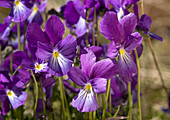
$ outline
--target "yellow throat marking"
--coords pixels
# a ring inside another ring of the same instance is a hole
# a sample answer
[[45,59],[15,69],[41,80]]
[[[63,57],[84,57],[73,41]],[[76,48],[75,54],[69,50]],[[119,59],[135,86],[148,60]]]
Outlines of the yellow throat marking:
[[87,84],[85,88],[87,89],[85,90],[91,90],[91,87],[93,87],[89,84]]
[[125,50],[123,49],[121,49],[119,50],[121,55],[123,55],[125,52]]
[[20,1],[18,0],[14,2],[17,7],[20,3]]
[[56,58],[59,56],[59,52],[55,51],[54,53],[53,51],[53,57]]
[[7,94],[8,96],[12,96],[12,92],[10,90]]

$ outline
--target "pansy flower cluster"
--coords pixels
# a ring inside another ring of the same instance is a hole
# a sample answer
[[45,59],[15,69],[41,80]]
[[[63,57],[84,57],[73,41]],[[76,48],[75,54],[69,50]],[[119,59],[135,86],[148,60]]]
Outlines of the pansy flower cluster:
[[[10,8],[11,12],[4,20],[4,24],[0,24],[0,87],[1,115],[1,119],[9,117],[13,119],[17,117],[24,119],[29,118],[46,119],[54,119],[59,116],[62,119],[79,119],[86,118],[88,114],[81,114],[81,112],[89,112],[89,117],[91,120],[93,111],[93,119],[104,119],[108,117],[120,115],[111,109],[122,106],[122,110],[121,115],[132,117],[131,113],[132,101],[135,105],[137,98],[140,102],[140,91],[136,90],[137,83],[140,83],[139,60],[143,50],[142,39],[143,34],[148,37],[162,41],[161,37],[149,31],[152,22],[150,17],[144,13],[139,20],[138,8],[137,4],[139,0],[75,0],[69,1],[57,11],[53,9],[48,12],[48,20],[43,20],[42,13],[44,13],[47,4],[47,0],[0,0],[0,6]],[[33,101],[31,113],[27,108],[30,99]],[[102,41],[98,35],[104,36],[109,42]],[[128,9],[133,6],[134,12],[130,13]],[[70,28],[70,34],[64,31]],[[54,115],[55,111],[59,111],[58,115]],[[25,109],[28,114],[21,112]],[[17,112],[22,114],[14,116]],[[123,111],[126,106],[128,111]],[[41,26],[45,22],[45,27]],[[59,101],[59,105],[55,104]]]

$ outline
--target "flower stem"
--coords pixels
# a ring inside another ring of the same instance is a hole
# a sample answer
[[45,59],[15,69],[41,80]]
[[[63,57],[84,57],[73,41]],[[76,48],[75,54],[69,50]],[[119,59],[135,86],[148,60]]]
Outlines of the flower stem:
[[131,88],[131,82],[128,82],[128,96],[129,94],[128,98],[129,102],[129,107],[128,116],[129,116],[128,120],[132,120],[132,101]]
[[88,32],[89,28],[88,23],[89,12],[87,8],[86,13],[86,24],[87,30],[85,34],[86,38],[86,46],[87,48],[89,43],[88,42]]
[[69,109],[68,103],[65,92],[64,91],[64,86],[62,81],[62,86],[64,99],[65,100],[66,108],[68,116],[68,120],[71,120],[71,117]]
[[24,40],[23,47],[23,51],[25,51],[26,38],[26,21],[24,21]]
[[31,69],[31,74],[35,83],[36,95],[36,100],[34,108],[34,113],[35,115],[36,111],[38,100],[38,85],[34,74],[32,70]]
[[92,120],[92,112],[89,112],[89,120]]
[[138,78],[137,87],[137,99],[138,113],[138,120],[142,120],[141,112],[141,108],[140,95],[140,67],[138,55],[136,48],[135,50],[136,61],[137,67],[137,80]]
[[165,85],[163,77],[160,69],[155,55],[152,45],[150,37],[149,36],[148,41],[149,47],[152,55],[153,57],[154,62],[160,77],[162,84],[163,89],[164,89],[168,96],[168,90]]
[[44,97],[45,97],[44,94],[42,83],[43,82],[39,82],[41,83],[41,90],[42,92],[41,93],[43,106],[43,110],[45,117],[46,115],[46,109]]
[[109,113],[111,113],[111,106],[112,108],[111,101],[111,88],[109,91]]
[[97,31],[96,32],[96,36],[97,46],[99,46],[99,30],[98,23],[99,25],[98,20],[98,18],[96,16],[96,27]]
[[64,120],[66,120],[66,115],[65,114],[66,110],[65,112],[64,98],[63,93],[62,81],[61,77],[59,77],[59,81],[60,89],[60,95],[62,103],[63,117]]
[[96,15],[96,8],[94,6],[94,11],[93,24],[93,32],[92,30],[93,34],[93,46],[95,46],[95,27]]
[[109,95],[110,88],[111,80],[109,78],[108,83],[107,89],[105,102],[103,111],[102,120],[105,120],[105,116],[107,104]]
[[113,116],[114,117],[116,117],[120,109],[120,105],[119,105],[117,110]]
[[[93,120],[97,119],[96,118],[96,111],[94,111],[93,114]],[[95,95],[96,95],[96,98],[98,98],[97,96],[97,92]],[[98,99],[97,100],[98,103]]]
[[18,50],[21,51],[21,47],[20,34],[20,23],[18,21],[17,25],[17,29],[18,41]]

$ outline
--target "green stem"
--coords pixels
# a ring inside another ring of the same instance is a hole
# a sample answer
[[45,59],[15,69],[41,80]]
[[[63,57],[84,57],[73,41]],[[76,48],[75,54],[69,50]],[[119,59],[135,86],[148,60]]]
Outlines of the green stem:
[[109,113],[111,113],[111,106],[112,108],[111,101],[111,90],[110,88],[109,95]]
[[129,108],[128,115],[129,116],[128,120],[132,120],[132,101],[131,88],[131,82],[129,82],[128,85],[128,96],[129,94],[128,98],[129,102],[128,100],[129,104]]
[[160,69],[155,55],[152,45],[150,37],[149,36],[148,41],[149,47],[152,55],[153,57],[154,62],[160,77],[163,89],[164,89],[168,96],[169,93],[168,90],[165,85],[163,77]]
[[13,49],[12,47],[11,53],[10,66],[11,76],[13,73]]
[[65,92],[64,91],[64,86],[62,82],[62,84],[63,94],[66,106],[67,114],[68,112],[68,120],[71,120],[71,117],[69,109],[68,103]]
[[89,120],[92,120],[92,112],[89,112]]
[[23,47],[23,51],[25,51],[26,38],[26,21],[24,21],[24,40]]
[[114,117],[116,117],[120,109],[120,105],[119,105],[117,110],[113,116]]
[[14,72],[12,75],[15,75],[18,70],[18,69],[22,68],[22,66],[18,66],[18,67]]
[[93,46],[95,46],[95,26],[96,14],[96,8],[94,6],[94,11],[93,24],[93,32],[92,30],[93,38]]
[[102,120],[105,120],[105,116],[107,104],[109,95],[110,88],[111,80],[109,78],[108,83],[107,89],[105,102],[103,111]]
[[99,28],[98,23],[99,25],[98,20],[96,16],[96,30],[97,28],[96,34],[97,46],[99,46]]
[[[94,111],[93,114],[93,120],[97,119],[96,118],[96,111]],[[97,99],[97,94],[95,94],[96,96]],[[98,98],[97,101],[98,103]]]
[[87,8],[86,13],[86,24],[87,30],[85,34],[86,38],[86,47],[88,47],[88,32],[89,28],[88,23],[89,12]]
[[140,67],[138,55],[136,48],[135,50],[136,61],[137,67],[137,71],[138,69],[137,76],[138,80],[137,85],[137,99],[138,113],[138,120],[142,120],[141,112],[141,108],[140,95]]
[[36,113],[36,111],[38,100],[38,85],[34,74],[32,70],[31,69],[31,74],[33,78],[35,84],[36,94],[36,100],[34,108],[34,113]]
[[41,85],[41,93],[43,105],[43,110],[45,117],[46,115],[46,109],[44,97],[45,97],[44,94],[42,83],[40,81]]
[[18,41],[18,50],[21,51],[21,47],[20,34],[20,23],[18,21],[17,25],[17,29]]
[[63,93],[62,81],[61,77],[59,77],[59,81],[60,89],[60,95],[62,103],[63,117],[64,120],[66,120],[66,115],[65,114],[66,110],[65,112],[64,98]]

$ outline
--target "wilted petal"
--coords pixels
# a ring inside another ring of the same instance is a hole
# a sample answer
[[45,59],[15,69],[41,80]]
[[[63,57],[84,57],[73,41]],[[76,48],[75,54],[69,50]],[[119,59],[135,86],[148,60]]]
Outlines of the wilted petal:
[[63,23],[61,21],[57,16],[53,15],[48,19],[48,20],[45,26],[45,31],[48,35],[50,39],[50,42],[54,45],[56,45],[57,42],[61,40],[65,30]]
[[75,83],[79,86],[83,86],[88,82],[86,81],[90,81],[89,80],[86,74],[78,68],[77,67],[73,67],[68,73],[69,78]]

